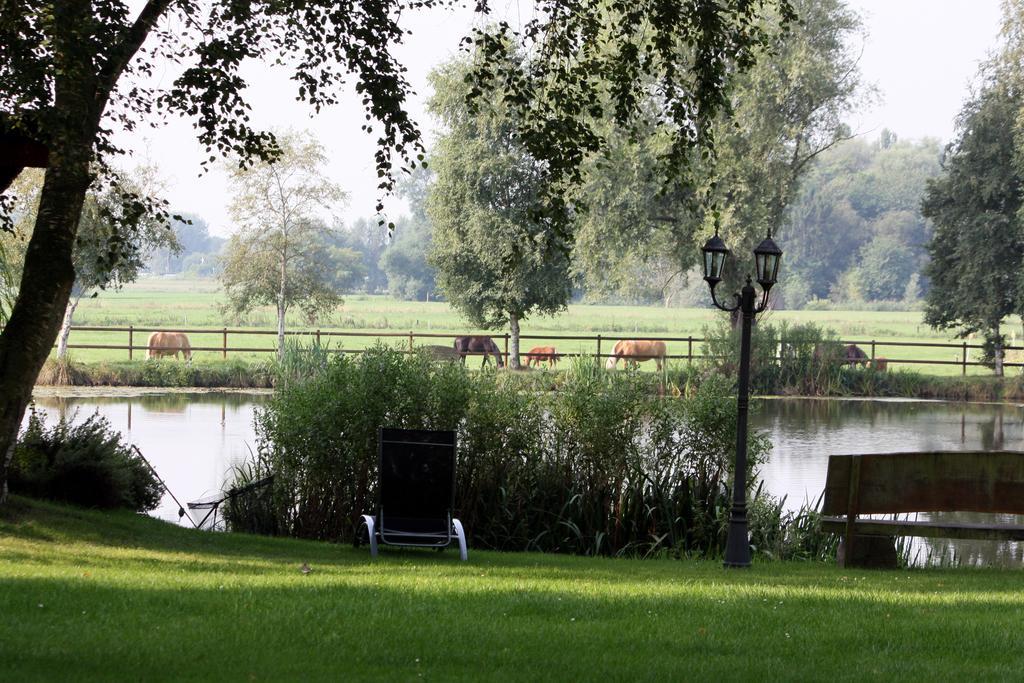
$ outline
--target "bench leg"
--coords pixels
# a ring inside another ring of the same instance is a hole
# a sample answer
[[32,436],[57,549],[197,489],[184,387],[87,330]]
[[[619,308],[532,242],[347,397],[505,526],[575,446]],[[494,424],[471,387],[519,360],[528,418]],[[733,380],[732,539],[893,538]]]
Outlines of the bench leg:
[[462,524],[460,520],[453,518],[452,523],[455,532],[458,539],[460,551],[460,558],[463,562],[468,560],[468,552],[465,532]]
[[855,534],[853,538],[852,553],[847,552],[848,548],[845,539],[841,543],[837,555],[837,566],[844,567],[892,569],[898,568],[898,560],[895,543],[895,536],[876,536]]
[[378,554],[378,550],[377,539],[375,531],[375,520],[373,516],[369,515],[362,515],[363,524],[362,525],[366,527],[368,533],[371,556],[372,558],[376,558]]

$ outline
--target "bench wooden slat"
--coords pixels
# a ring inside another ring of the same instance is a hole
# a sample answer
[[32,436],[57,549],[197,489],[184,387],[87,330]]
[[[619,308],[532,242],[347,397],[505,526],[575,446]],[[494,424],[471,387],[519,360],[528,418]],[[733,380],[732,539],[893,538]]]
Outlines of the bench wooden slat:
[[[851,475],[859,473],[859,484],[856,499],[856,514],[882,514],[920,512],[970,512],[1024,514],[1024,452],[990,451],[986,452],[934,452],[830,456],[822,512],[827,515],[846,515],[850,505]],[[854,472],[855,459],[860,465],[859,472]]]
[[[871,519],[858,519],[853,523],[854,533],[860,535],[936,537],[966,539],[1024,541],[1024,525],[1005,524],[961,523],[921,521],[906,521]],[[846,517],[822,517],[822,530],[845,535],[848,521]]]

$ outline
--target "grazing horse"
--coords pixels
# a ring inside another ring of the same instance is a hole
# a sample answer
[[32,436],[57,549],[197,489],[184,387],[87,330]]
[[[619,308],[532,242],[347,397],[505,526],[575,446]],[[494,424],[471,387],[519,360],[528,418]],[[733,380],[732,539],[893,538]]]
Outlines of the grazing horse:
[[877,371],[882,372],[886,372],[888,368],[888,359],[884,357],[876,357],[871,363],[871,367]]
[[472,354],[482,354],[482,358],[481,369],[487,363],[490,355],[494,356],[497,367],[502,368],[504,364],[500,351],[493,339],[488,336],[466,336],[462,337],[456,337],[454,343],[454,349],[459,355],[464,364],[466,356]]
[[540,367],[541,363],[546,361],[552,370],[557,362],[558,356],[556,352],[556,348],[552,346],[538,346],[531,349],[526,355],[526,367],[534,366],[535,367]]
[[173,356],[177,358],[180,352],[185,359],[190,361],[192,355],[190,343],[186,334],[177,332],[153,332],[149,337],[147,345],[147,358],[158,358],[164,356]]
[[854,344],[845,346],[843,356],[845,364],[858,365],[862,365],[867,366],[870,361],[869,357],[864,351]]
[[870,358],[865,352],[856,345],[852,344],[840,347],[837,343],[820,343],[814,345],[813,357],[816,362],[821,362],[834,363],[840,365],[861,365],[868,366],[870,363]]
[[666,345],[663,341],[640,340],[620,340],[614,345],[613,355],[609,357],[606,363],[606,369],[611,370],[615,369],[620,358],[624,360],[628,365],[635,365],[635,363],[655,359],[658,372],[663,370],[666,353]]

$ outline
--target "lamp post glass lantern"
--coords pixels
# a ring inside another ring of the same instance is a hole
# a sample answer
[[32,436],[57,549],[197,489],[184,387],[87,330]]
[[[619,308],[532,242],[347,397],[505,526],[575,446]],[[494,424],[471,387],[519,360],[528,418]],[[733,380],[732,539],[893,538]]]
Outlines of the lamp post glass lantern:
[[759,298],[749,276],[739,293],[734,293],[735,302],[731,305],[721,304],[715,294],[715,289],[721,281],[729,251],[717,231],[702,249],[705,280],[710,288],[713,302],[716,307],[727,312],[739,311],[742,315],[742,324],[737,405],[737,435],[732,502],[724,563],[725,567],[749,567],[751,563],[746,497],[747,449],[747,423],[749,403],[749,386],[752,322],[755,316],[767,308],[770,289],[777,281],[782,252],[772,239],[770,233],[754,250],[756,277],[762,291]]

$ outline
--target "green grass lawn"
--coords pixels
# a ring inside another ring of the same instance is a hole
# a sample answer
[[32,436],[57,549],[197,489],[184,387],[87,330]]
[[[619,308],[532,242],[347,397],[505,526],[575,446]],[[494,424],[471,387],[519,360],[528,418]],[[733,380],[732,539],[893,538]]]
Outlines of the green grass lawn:
[[[74,319],[77,325],[96,326],[140,327],[276,329],[276,317],[270,306],[261,308],[233,321],[223,311],[224,298],[216,281],[152,278],[130,284],[118,292],[102,292],[98,297],[82,301]],[[523,352],[536,345],[552,345],[566,353],[596,353],[595,342],[556,340],[547,335],[601,335],[606,339],[601,350],[607,354],[616,339],[649,336],[701,337],[705,327],[725,315],[712,309],[687,309],[646,306],[574,305],[558,316],[531,318],[524,322],[521,333],[539,337],[523,341]],[[451,336],[474,330],[444,302],[400,302],[385,296],[348,295],[340,309],[313,325],[297,311],[287,320],[290,329],[402,334],[406,336],[388,339],[388,343],[408,345],[408,331],[444,334],[441,339],[417,338],[416,343],[451,344]],[[885,347],[886,342],[959,342],[950,333],[934,331],[923,323],[921,312],[837,311],[771,311],[765,318],[771,322],[810,323],[835,330],[845,340],[863,342],[869,354],[871,339],[876,341],[876,355],[884,357],[960,361],[960,349]],[[128,333],[72,332],[70,344],[127,345]],[[228,346],[273,350],[277,341],[273,335],[229,335]],[[72,356],[79,361],[127,360],[127,351],[119,350],[73,349]],[[957,365],[892,365],[938,375],[957,375],[962,371]],[[332,338],[332,348],[361,349],[377,341],[372,337]],[[189,335],[193,346],[219,348],[224,344],[221,333]],[[686,355],[689,345],[685,342],[669,343],[669,354]],[[269,352],[231,352],[228,357],[269,358]],[[197,352],[197,359],[221,357],[220,351]],[[145,346],[147,334],[137,333],[133,345]],[[991,374],[988,369],[971,367],[969,374]],[[1019,327],[1019,319],[1007,323],[1011,334]],[[1024,354],[1016,351],[1009,361],[1024,361]],[[700,354],[700,344],[693,344],[693,352]],[[135,358],[143,358],[145,351],[136,351]]]
[[[12,681],[51,680],[549,680],[975,680],[1018,679],[1024,666],[1024,600],[1020,571],[974,570],[851,571],[816,564],[758,563],[749,571],[725,571],[715,562],[611,559],[475,552],[462,564],[455,553],[392,551],[371,562],[366,551],[328,544],[192,531],[133,514],[88,512],[16,498],[0,512],[0,678]],[[299,571],[304,561],[313,567],[307,576]]]

